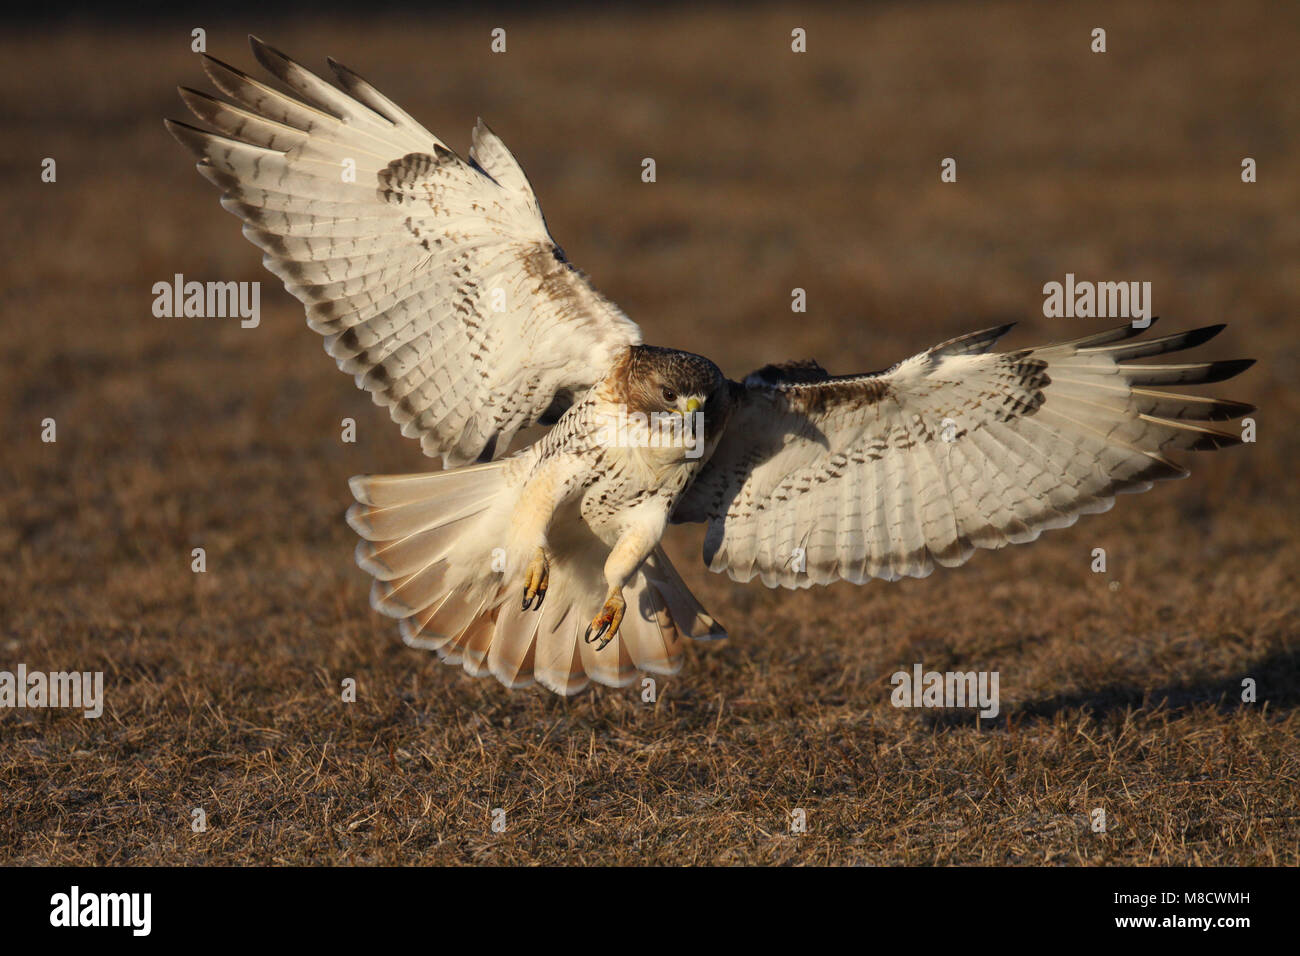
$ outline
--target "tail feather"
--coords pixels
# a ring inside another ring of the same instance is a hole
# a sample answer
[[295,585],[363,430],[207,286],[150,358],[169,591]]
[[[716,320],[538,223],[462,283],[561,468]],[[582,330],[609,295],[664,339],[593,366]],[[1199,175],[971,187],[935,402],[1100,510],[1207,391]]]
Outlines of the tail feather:
[[460,634],[448,641],[437,640],[433,642],[408,639],[403,631],[404,640],[408,645],[436,651],[441,660],[450,665],[460,665],[471,675],[477,677],[487,676],[490,672],[487,665],[487,656],[494,631],[496,618],[494,609],[481,615]]
[[418,615],[423,607],[436,610],[451,592],[448,579],[452,569],[448,563],[439,561],[395,581],[375,580],[371,587],[370,602],[373,609],[393,617],[408,618]]
[[534,657],[534,677],[539,683],[557,693],[568,696],[579,692],[589,686],[589,672],[579,647],[571,638],[577,622],[574,606],[570,605],[558,614],[543,612],[547,616],[539,622],[537,648]]
[[526,686],[533,683],[536,635],[540,617],[535,613],[528,616],[515,604],[506,601],[501,607],[489,648],[487,659],[489,670],[502,684],[513,689]]
[[391,580],[411,574],[428,565],[429,561],[443,559],[463,533],[465,523],[473,520],[475,516],[450,519],[445,525],[418,532],[387,542],[360,541],[356,549],[356,560],[359,565],[380,580]]
[[725,629],[711,616],[695,598],[661,548],[656,548],[645,564],[643,571],[666,604],[670,615],[683,635],[695,640],[716,640],[727,637]]
[[481,589],[458,588],[447,593],[423,610],[404,618],[403,623],[414,636],[424,636],[427,646],[435,650],[457,637],[479,618],[490,595],[482,593]]
[[492,675],[512,689],[536,682],[566,697],[586,689],[592,683],[625,688],[643,673],[670,675],[680,670],[684,657],[684,637],[717,638],[726,633],[693,597],[661,549],[656,549],[624,589],[627,609],[618,634],[602,649],[583,640],[588,626],[600,610],[607,592],[602,568],[610,550],[579,520],[557,520],[549,541],[551,560],[548,589],[541,609],[522,609],[522,571],[493,552],[505,543],[518,490],[508,481],[508,460],[422,475],[360,476],[350,483],[357,502],[348,512],[348,521],[362,538],[357,547],[357,563],[374,576],[370,602],[377,611],[400,619],[400,632],[407,645],[435,651],[445,663],[461,665],[472,676]]
[[638,601],[634,604],[629,603],[628,616],[636,614],[635,633],[636,640],[630,643],[635,652],[634,663],[641,670],[658,674],[670,675],[679,671],[684,655],[684,646],[681,633],[676,625],[660,592],[641,575],[646,584],[638,590]]

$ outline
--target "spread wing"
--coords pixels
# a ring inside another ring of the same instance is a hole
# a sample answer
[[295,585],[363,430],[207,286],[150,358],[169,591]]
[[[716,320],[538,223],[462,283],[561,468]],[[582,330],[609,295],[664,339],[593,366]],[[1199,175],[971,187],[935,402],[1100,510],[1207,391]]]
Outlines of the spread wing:
[[1004,353],[987,353],[1008,326],[953,339],[878,374],[831,378],[815,366],[769,366],[732,388],[737,404],[715,453],[677,507],[674,521],[708,521],[703,555],[710,568],[746,582],[757,574],[767,586],[803,587],[834,581],[927,576],[936,564],[953,567],[966,561],[975,550],[1034,540],[1044,530],[1072,525],[1080,514],[1108,511],[1117,493],[1145,491],[1157,480],[1187,476],[1185,470],[1165,456],[1176,450],[1217,448],[1241,442],[1239,436],[1204,424],[1246,415],[1253,406],[1158,390],[1160,386],[1199,384],[1227,379],[1252,364],[1251,360],[1159,365],[1129,364],[1134,360],[1190,347],[1210,339],[1223,325],[1135,342],[1131,325],[1064,344]]
[[253,54],[297,96],[286,95],[208,56],[204,68],[216,86],[238,106],[183,87],[180,94],[192,111],[219,134],[168,120],[170,132],[200,157],[199,171],[223,190],[222,205],[245,221],[244,234],[265,252],[264,263],[305,306],[309,326],[324,336],[326,350],[424,449],[450,467],[503,454],[514,433],[601,379],[623,347],[641,342],[638,328],[569,264],[547,230],[539,204],[520,166],[498,137],[479,122],[467,162],[357,75],[331,61],[344,93],[253,37]]

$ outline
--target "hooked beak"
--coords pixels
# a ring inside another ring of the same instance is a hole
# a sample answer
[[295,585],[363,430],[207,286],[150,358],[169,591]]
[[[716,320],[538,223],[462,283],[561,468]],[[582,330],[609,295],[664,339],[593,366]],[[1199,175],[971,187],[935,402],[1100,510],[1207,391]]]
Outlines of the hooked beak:
[[701,403],[699,399],[693,397],[688,399],[686,409],[687,414],[691,414],[697,411],[701,408]]

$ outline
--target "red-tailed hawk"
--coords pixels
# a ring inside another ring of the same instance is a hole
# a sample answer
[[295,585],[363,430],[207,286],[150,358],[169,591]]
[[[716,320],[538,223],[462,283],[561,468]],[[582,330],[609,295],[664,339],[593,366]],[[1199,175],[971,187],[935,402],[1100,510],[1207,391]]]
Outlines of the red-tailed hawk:
[[[325,337],[325,349],[445,470],[422,474],[356,477],[348,520],[361,537],[357,562],[374,577],[372,606],[398,619],[404,640],[515,688],[535,680],[564,695],[597,683],[625,686],[640,672],[675,674],[682,661],[682,637],[721,637],[724,631],[687,590],[659,545],[668,522],[705,522],[704,557],[711,570],[785,587],[919,575],[965,562],[975,550],[1022,542],[1111,506],[1115,495],[1188,474],[1168,453],[1236,445],[1240,437],[1207,424],[1243,416],[1252,406],[1161,390],[1228,379],[1250,361],[1151,365],[1140,360],[1201,344],[1222,326],[1144,339],[1131,325],[1048,347],[989,352],[1007,326],[958,337],[875,374],[831,376],[813,361],[767,366],[737,384],[700,356],[642,345],[639,328],[571,266],[550,235],[532,187],[503,142],[480,122],[465,160],[354,73],[331,61],[342,92],[254,38],[253,54],[295,94],[290,96],[208,56],[203,68],[233,104],[182,87],[183,100],[216,134],[169,120],[168,129],[200,157],[199,171],[223,190],[222,205],[244,220],[244,234],[265,252],[264,263],[306,307],[308,325]],[[537,423],[554,425],[542,440],[503,458],[517,431]]]

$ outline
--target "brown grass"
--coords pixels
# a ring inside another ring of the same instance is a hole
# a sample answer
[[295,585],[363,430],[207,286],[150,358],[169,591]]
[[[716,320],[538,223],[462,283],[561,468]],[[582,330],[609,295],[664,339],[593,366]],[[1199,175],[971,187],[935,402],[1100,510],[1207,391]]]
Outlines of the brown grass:
[[[488,20],[262,21],[211,28],[209,49],[246,67],[249,28],[317,68],[330,53],[359,70],[459,149],[481,113],[522,158],[565,250],[660,343],[713,355],[733,375],[777,358],[814,355],[835,372],[875,368],[1006,314],[1026,317],[1013,345],[1077,336],[1099,323],[1041,318],[1041,284],[1064,276],[1151,280],[1166,329],[1229,321],[1210,353],[1264,360],[1218,393],[1259,404],[1259,443],[1193,461],[1195,474],[1038,541],[920,581],[780,594],[707,574],[698,563],[698,529],[675,531],[671,549],[697,593],[734,634],[725,646],[697,647],[651,706],[633,692],[598,691],[571,701],[475,681],[400,643],[390,622],[371,613],[343,518],[349,474],[424,468],[417,450],[340,374],[160,121],[182,113],[173,85],[206,85],[180,23],[148,27],[83,24],[0,40],[6,95],[0,153],[6,371],[0,378],[5,444],[0,466],[0,668],[104,670],[108,709],[97,722],[64,712],[0,711],[0,863],[746,863],[1293,864],[1300,862],[1297,471],[1300,143],[1300,11],[1286,4],[920,4],[785,11],[506,16],[510,53],[487,54]],[[927,667],[999,670],[1004,714],[995,721],[892,708],[888,675],[921,660]],[[150,286],[178,271],[192,278],[264,280],[263,324],[152,318]],[[809,290],[810,315],[791,323],[791,287]],[[1111,53],[1089,54],[1088,30],[1107,26]],[[809,29],[808,55],[787,52],[794,24]],[[58,184],[37,181],[40,157],[58,158]],[[958,158],[958,184],[938,183],[941,157]],[[1244,155],[1259,160],[1259,184],[1238,181]],[[360,423],[357,445],[337,440],[344,415]],[[641,157],[657,158],[659,183],[639,182]],[[1089,573],[1092,548],[1108,549],[1109,573]],[[1239,703],[1242,678],[1258,681],[1259,703]],[[808,834],[788,833],[794,807],[808,811]],[[194,546],[208,549],[208,573],[189,572]],[[340,702],[342,678],[357,678],[360,701]],[[1091,808],[1107,809],[1108,833],[1089,830]],[[58,420],[58,443],[39,442],[44,417]],[[208,832],[190,832],[191,808],[206,809]],[[504,835],[488,828],[495,807],[508,811]]]

